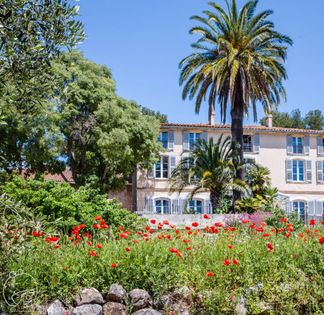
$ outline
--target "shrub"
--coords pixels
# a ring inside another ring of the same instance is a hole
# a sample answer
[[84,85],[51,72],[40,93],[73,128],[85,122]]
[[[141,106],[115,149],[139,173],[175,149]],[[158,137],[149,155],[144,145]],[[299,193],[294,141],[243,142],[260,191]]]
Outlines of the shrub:
[[77,190],[67,183],[57,183],[53,181],[31,180],[22,179],[21,177],[15,176],[12,180],[7,182],[0,188],[0,192],[5,193],[9,196],[16,202],[22,202],[27,209],[35,216],[42,216],[59,230],[71,230],[73,226],[83,223],[90,226],[95,216],[100,215],[109,223],[117,226],[123,225],[127,228],[133,228],[139,224],[143,224],[143,220],[137,216],[122,208],[119,202],[115,200],[108,200],[106,195],[100,194],[98,190],[87,187],[81,187]]

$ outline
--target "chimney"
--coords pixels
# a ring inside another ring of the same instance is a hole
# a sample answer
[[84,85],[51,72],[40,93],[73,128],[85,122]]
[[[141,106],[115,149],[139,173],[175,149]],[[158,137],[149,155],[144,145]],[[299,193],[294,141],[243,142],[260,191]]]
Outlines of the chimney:
[[273,127],[273,118],[272,114],[268,114],[266,118],[266,127],[271,128]]

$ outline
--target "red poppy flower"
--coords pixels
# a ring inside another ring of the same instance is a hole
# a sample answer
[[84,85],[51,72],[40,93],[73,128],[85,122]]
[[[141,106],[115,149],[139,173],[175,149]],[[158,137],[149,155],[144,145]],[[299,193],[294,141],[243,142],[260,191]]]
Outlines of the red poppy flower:
[[265,238],[270,236],[270,234],[268,233],[264,233],[262,236]]
[[152,224],[156,224],[156,220],[155,219],[151,219],[150,222]]
[[32,234],[34,237],[38,237],[39,235],[40,234],[36,231],[33,231]]
[[126,252],[130,252],[131,250],[131,248],[130,247],[126,247],[125,250]]
[[233,247],[232,243],[231,245],[230,243],[227,247],[230,249],[234,248]]
[[241,223],[245,224],[250,222],[251,221],[247,219],[243,219],[242,218]]
[[217,227],[223,227],[223,223],[221,222],[216,222],[214,225]]
[[207,214],[204,214],[203,218],[206,219],[211,219],[211,216]]
[[39,236],[44,236],[44,232],[42,230],[40,233],[39,231]]
[[92,246],[92,242],[90,241],[89,241],[86,243],[90,246]]
[[79,225],[80,230],[81,229],[85,228],[85,223],[84,225],[83,223]]
[[198,227],[199,225],[199,223],[197,222],[193,222],[192,225],[194,227]]
[[189,250],[192,250],[192,247],[188,247],[185,249]]
[[96,252],[94,251],[90,251],[89,254],[94,257],[95,255],[96,257]]
[[61,248],[60,247],[59,243],[58,245],[57,243],[54,247],[57,249]]
[[126,239],[128,237],[128,233],[124,232],[125,233],[121,233],[120,236],[122,238]]
[[178,250],[176,253],[177,256],[179,257],[183,257],[183,254]]
[[97,245],[96,243],[96,247],[99,249],[101,249],[103,245],[100,243],[98,243]]
[[207,272],[207,277],[211,277],[215,275],[213,272]]
[[92,226],[96,229],[100,229],[100,226],[96,223]]
[[279,228],[278,231],[280,232],[284,232],[286,230],[283,228]]
[[294,227],[293,226],[289,226],[288,229],[289,232],[293,232],[294,231]]
[[281,218],[281,222],[285,223],[286,221],[287,223],[287,218]]
[[59,239],[59,237],[46,237],[45,240],[46,242],[51,243],[57,242]]
[[175,227],[175,225],[171,224],[169,224],[169,227],[172,229],[176,228]]
[[181,233],[180,230],[175,230],[175,233],[178,235]]
[[103,218],[100,216],[96,216],[95,219],[97,221],[99,221]]
[[116,263],[112,263],[111,265],[111,269],[112,267],[113,269],[117,267],[117,264]]
[[314,226],[312,225],[316,225],[316,220],[312,219],[309,221],[309,225]]
[[186,239],[184,239],[183,242],[186,243],[190,242],[190,240]]
[[264,228],[262,227],[257,227],[255,230],[259,232],[264,232]]
[[322,244],[323,246],[324,242],[324,236],[319,239],[320,244]]
[[291,234],[287,232],[285,235],[288,239],[289,238]]
[[189,231],[191,230],[191,227],[187,226],[184,228]]
[[238,265],[239,265],[239,261],[238,260],[234,258],[233,260],[233,264]]
[[274,248],[274,246],[270,243],[268,243],[267,245],[266,243],[267,251],[272,252]]
[[172,253],[176,253],[178,250],[175,248],[170,248],[169,252],[170,251]]
[[169,225],[169,221],[168,220],[164,220],[163,223],[165,225]]
[[223,263],[225,266],[229,266],[231,263],[232,262],[228,259],[225,259]]

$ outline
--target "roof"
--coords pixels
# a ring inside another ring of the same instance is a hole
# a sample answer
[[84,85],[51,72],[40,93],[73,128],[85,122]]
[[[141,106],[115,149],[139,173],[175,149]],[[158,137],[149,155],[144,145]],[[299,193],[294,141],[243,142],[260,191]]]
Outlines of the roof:
[[[252,131],[268,133],[276,133],[297,134],[301,134],[324,135],[324,130],[317,130],[303,129],[291,128],[273,127],[269,127],[258,125],[245,125],[244,128],[245,131]],[[163,123],[160,128],[175,128],[192,129],[192,128],[212,130],[230,130],[231,126],[228,124],[217,124],[213,125],[205,124],[190,124],[170,123]]]
[[[44,180],[52,180],[56,182],[66,182],[72,184],[74,184],[74,179],[73,181],[72,173],[70,169],[66,168],[63,172],[55,174],[53,174],[46,172],[44,174]],[[25,170],[22,170],[21,174],[23,177],[27,177],[33,179],[35,176],[35,174],[31,171],[27,169],[23,169]]]
[[65,169],[64,171],[58,174],[53,174],[45,172],[44,175],[44,179],[47,180],[52,180],[58,182],[63,182],[74,183],[73,176],[72,178],[72,173],[70,169]]

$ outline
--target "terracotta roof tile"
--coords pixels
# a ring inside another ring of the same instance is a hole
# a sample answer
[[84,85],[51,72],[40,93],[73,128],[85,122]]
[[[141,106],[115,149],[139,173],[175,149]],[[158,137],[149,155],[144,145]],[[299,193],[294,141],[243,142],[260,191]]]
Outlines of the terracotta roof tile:
[[[324,130],[297,129],[295,128],[269,127],[258,125],[245,125],[243,130],[252,131],[256,131],[268,133],[286,133],[290,134],[294,133],[311,134],[315,134],[324,135]],[[213,125],[205,124],[190,124],[170,123],[165,123],[161,124],[162,129],[163,128],[191,128],[214,129],[229,129],[232,127],[228,124],[217,124]]]

